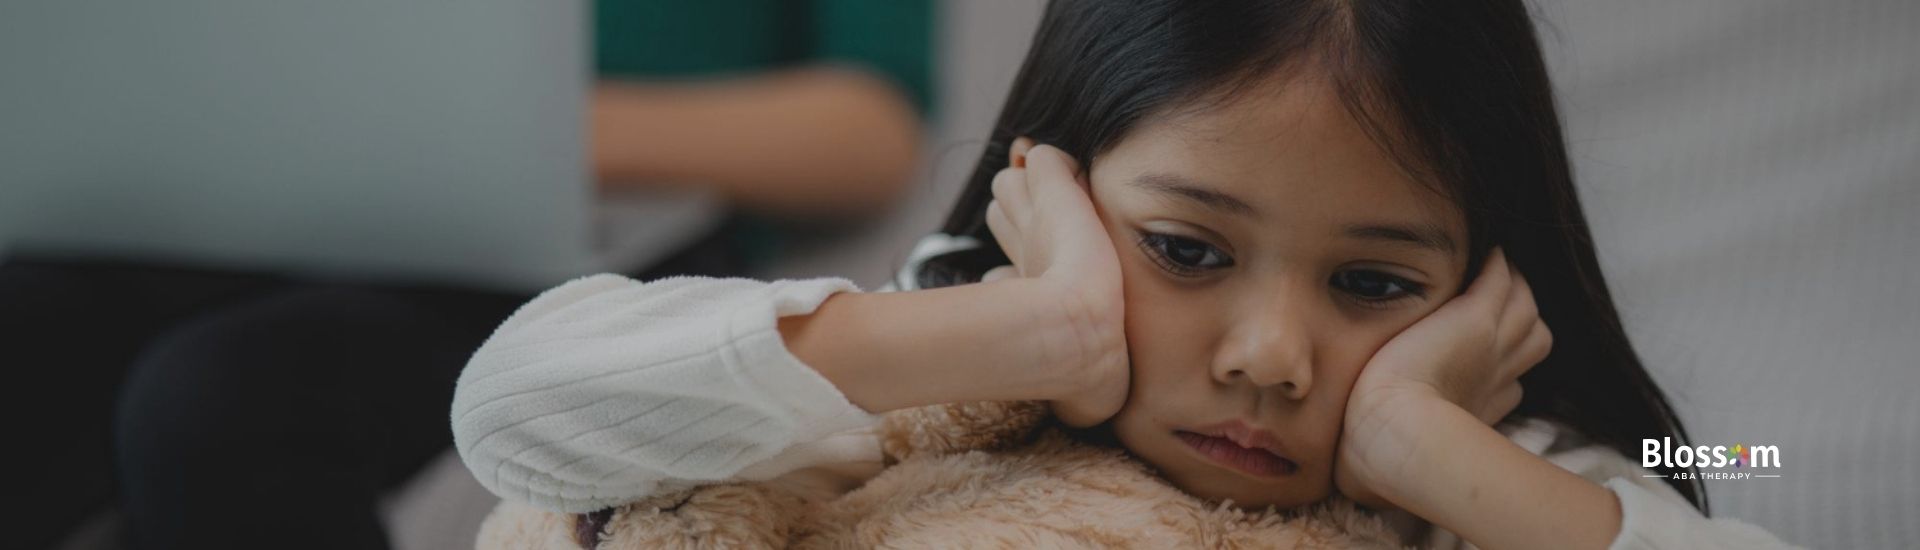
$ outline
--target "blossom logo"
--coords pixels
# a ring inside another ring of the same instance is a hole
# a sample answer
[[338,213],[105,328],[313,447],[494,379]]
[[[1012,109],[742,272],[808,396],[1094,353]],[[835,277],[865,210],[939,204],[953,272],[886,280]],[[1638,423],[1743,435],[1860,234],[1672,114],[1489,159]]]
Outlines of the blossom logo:
[[[1779,446],[1736,444],[1732,446],[1687,446],[1673,447],[1671,438],[1663,437],[1658,440],[1643,439],[1642,466],[1646,468],[1662,467],[1669,468],[1701,468],[1699,472],[1679,471],[1670,475],[1676,479],[1712,479],[1717,480],[1763,478],[1779,478],[1779,474],[1761,474],[1745,470],[1749,468],[1772,469],[1781,467]],[[1706,468],[1733,468],[1737,471],[1707,471]],[[1642,477],[1667,477],[1660,474],[1647,474]]]

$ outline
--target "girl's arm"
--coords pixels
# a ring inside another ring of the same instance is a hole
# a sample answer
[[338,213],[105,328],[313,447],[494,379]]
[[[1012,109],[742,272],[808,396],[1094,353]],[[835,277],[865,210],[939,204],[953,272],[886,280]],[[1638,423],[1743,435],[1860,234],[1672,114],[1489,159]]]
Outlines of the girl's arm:
[[1031,186],[1025,169],[1009,168],[995,184],[996,195],[1019,194],[989,208],[989,222],[1024,276],[956,288],[864,295],[845,279],[761,282],[742,279],[670,278],[644,283],[611,274],[578,279],[543,293],[510,316],[472,357],[456,388],[452,417],[456,448],[481,484],[500,496],[566,512],[588,512],[668,491],[735,479],[763,480],[827,460],[879,456],[873,438],[828,438],[875,422],[871,413],[916,405],[983,399],[1048,400],[1068,423],[1094,424],[1116,412],[1126,397],[1127,367],[1115,253],[1077,182],[1071,160],[1053,148],[1036,149]]
[[[1736,520],[1707,518],[1657,478],[1641,477],[1650,473],[1609,447],[1588,444],[1557,450],[1569,436],[1578,443],[1579,437],[1544,421],[1531,420],[1515,428],[1521,433],[1510,439],[1457,406],[1436,397],[1403,396],[1402,421],[1388,423],[1396,438],[1404,438],[1408,458],[1383,484],[1384,498],[1481,548],[1729,549],[1780,549],[1795,548],[1757,527]],[[1522,447],[1520,440],[1529,438],[1536,449]]]
[[1389,432],[1380,436],[1402,441],[1395,467],[1385,468],[1377,486],[1380,496],[1400,507],[1485,549],[1556,548],[1608,548],[1617,537],[1621,524],[1621,508],[1612,492],[1523,449],[1478,418],[1452,403],[1438,397],[1403,394],[1391,417],[1380,427]]
[[1089,375],[1079,368],[1084,328],[1044,281],[1020,278],[924,291],[861,294],[845,279],[764,282],[741,279],[672,278],[646,283],[615,275],[596,275],[550,289],[515,312],[472,357],[456,388],[452,420],[457,449],[480,483],[502,497],[565,512],[586,512],[692,486],[736,479],[767,479],[824,462],[878,457],[877,441],[829,436],[875,423],[872,413],[920,405],[969,400],[1083,400]]
[[1552,338],[1539,318],[1526,280],[1506,262],[1504,253],[1496,249],[1470,288],[1384,345],[1363,369],[1348,402],[1336,472],[1341,491],[1358,500],[1397,506],[1484,549],[1564,548],[1780,548],[1788,546],[1761,531],[1743,524],[1709,520],[1688,507],[1654,497],[1630,481],[1645,472],[1620,464],[1626,459],[1607,449],[1595,460],[1596,449],[1582,449],[1560,457],[1569,464],[1556,464],[1500,434],[1489,425],[1512,411],[1521,398],[1518,377],[1547,356]]
[[645,283],[605,273],[575,280],[542,293],[510,316],[474,354],[457,383],[451,414],[456,448],[479,482],[501,497],[564,512],[588,512],[660,493],[737,478],[765,479],[824,462],[879,460],[877,443],[828,436],[873,424],[876,418],[849,402],[834,386],[788,353],[775,327],[777,317],[811,312],[830,295],[857,289],[845,279],[764,282],[741,279],[674,277]]
[[1101,423],[1121,408],[1129,383],[1118,259],[1112,242],[1099,222],[1077,162],[1059,149],[1021,137],[1010,144],[1010,166],[996,175],[985,217],[991,232],[1014,264],[989,274],[1008,273],[1004,278],[985,283],[905,293],[835,296],[812,315],[783,319],[779,327],[792,352],[821,373],[860,405],[874,412],[935,403],[983,400],[1042,400],[1051,402],[1056,415],[1068,424],[1083,426]]
[[1079,317],[1052,287],[1034,279],[1010,278],[983,283],[910,292],[834,294],[815,313],[781,318],[778,328],[792,353],[833,383],[855,404],[874,413],[934,404],[971,401],[1059,400],[1072,398],[1092,376],[1075,366],[1089,365],[1090,348],[1083,344]]

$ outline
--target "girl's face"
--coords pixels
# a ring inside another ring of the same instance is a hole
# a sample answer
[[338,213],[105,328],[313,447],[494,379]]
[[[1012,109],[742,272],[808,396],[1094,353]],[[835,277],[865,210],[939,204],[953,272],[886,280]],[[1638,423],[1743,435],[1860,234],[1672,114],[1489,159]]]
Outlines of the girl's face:
[[1364,364],[1392,337],[1441,305],[1460,288],[1467,262],[1465,220],[1451,202],[1409,178],[1348,113],[1325,79],[1307,76],[1252,89],[1242,99],[1199,112],[1150,118],[1091,164],[1091,193],[1121,258],[1133,380],[1128,401],[1111,423],[1119,441],[1182,489],[1206,499],[1231,499],[1238,505],[1291,507],[1316,502],[1331,494],[1337,442],[1349,393]]

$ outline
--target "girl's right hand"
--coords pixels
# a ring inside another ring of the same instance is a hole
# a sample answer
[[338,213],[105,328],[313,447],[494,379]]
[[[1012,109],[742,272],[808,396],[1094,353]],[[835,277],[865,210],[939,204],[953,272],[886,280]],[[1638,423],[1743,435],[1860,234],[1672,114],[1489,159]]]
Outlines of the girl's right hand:
[[1054,414],[1071,427],[1097,425],[1116,414],[1125,402],[1131,380],[1124,328],[1124,306],[1118,256],[1090,198],[1089,181],[1077,162],[1062,150],[1021,137],[1011,145],[1010,166],[996,174],[991,187],[994,198],[984,214],[989,229],[1013,264],[988,271],[983,282],[1011,277],[1026,278],[1045,287],[1050,298],[1031,304],[1039,318],[1059,319],[1073,327],[1068,338],[1053,337],[1039,345],[1043,355],[1037,359]]

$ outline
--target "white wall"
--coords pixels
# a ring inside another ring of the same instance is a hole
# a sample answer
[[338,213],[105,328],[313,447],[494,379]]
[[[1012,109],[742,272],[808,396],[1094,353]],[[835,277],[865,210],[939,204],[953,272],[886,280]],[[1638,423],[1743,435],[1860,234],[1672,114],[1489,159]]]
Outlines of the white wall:
[[1920,474],[1913,458],[1920,452],[1920,315],[1920,101],[1920,3],[1693,0],[1685,2],[1545,2],[1543,42],[1560,88],[1577,175],[1610,283],[1634,341],[1698,440],[1707,444],[1755,443],[1780,445],[1784,456],[1780,479],[1707,483],[1717,514],[1749,519],[1795,542],[1821,547],[1901,547],[1920,537]]

